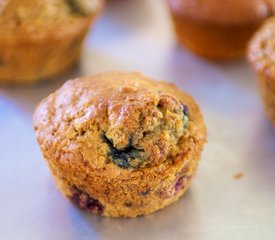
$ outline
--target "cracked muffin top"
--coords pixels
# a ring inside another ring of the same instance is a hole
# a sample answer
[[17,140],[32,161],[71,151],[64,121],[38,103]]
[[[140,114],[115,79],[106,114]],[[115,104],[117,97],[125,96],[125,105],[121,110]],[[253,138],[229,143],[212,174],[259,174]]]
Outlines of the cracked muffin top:
[[274,5],[274,0],[167,0],[173,11],[190,18],[199,20],[219,23],[224,24],[238,24],[250,22],[255,22],[263,20],[272,14],[272,8]]
[[49,96],[40,103],[34,115],[34,123],[37,139],[46,159],[53,159],[71,164],[75,161],[79,161],[94,168],[131,169],[158,166],[162,164],[170,164],[176,161],[182,160],[184,154],[195,149],[197,141],[205,141],[205,127],[199,109],[190,96],[179,90],[173,85],[168,83],[152,81],[138,73],[109,72],[91,77],[81,78],[69,81],[54,93]]
[[275,24],[275,17],[271,17],[273,18],[268,19],[260,29],[255,35],[251,41],[249,45],[248,54],[248,58],[258,73],[266,74],[266,75],[275,80]]
[[[73,32],[75,28],[79,28],[83,25],[83,21],[89,21],[89,18],[93,17],[102,7],[102,0],[0,0],[0,39],[15,37],[22,38],[42,38],[52,33],[54,37],[66,33]],[[67,28],[69,24],[70,28]]]

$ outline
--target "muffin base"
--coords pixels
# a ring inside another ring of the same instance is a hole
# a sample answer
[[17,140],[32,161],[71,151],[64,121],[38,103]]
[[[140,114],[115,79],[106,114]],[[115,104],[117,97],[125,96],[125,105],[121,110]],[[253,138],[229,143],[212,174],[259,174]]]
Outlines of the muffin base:
[[201,21],[182,16],[172,13],[172,17],[174,24],[175,30],[179,41],[181,45],[188,48],[194,52],[207,58],[216,59],[226,59],[243,57],[245,55],[248,41],[249,41],[253,34],[260,26],[262,22],[250,22],[246,24],[236,25],[221,25],[216,23],[206,22]]
[[20,44],[20,45],[4,47],[0,48],[1,55],[0,72],[0,82],[6,84],[31,84],[49,77],[51,77],[66,70],[78,60],[80,56],[82,47],[82,42],[84,38],[84,34],[76,39],[72,39],[65,41],[53,41],[49,43],[25,44]]
[[[135,217],[149,214],[159,210],[177,201],[183,195],[190,185],[197,168],[199,161],[200,153],[201,149],[195,152],[189,152],[188,156],[189,160],[180,160],[175,164],[144,169],[135,171],[122,173],[122,177],[112,178],[106,178],[99,174],[97,175],[93,172],[87,173],[83,179],[74,177],[68,178],[68,174],[66,177],[62,173],[62,169],[53,162],[49,162],[50,168],[58,188],[64,196],[72,202],[78,207],[89,212],[103,216],[114,217]],[[74,172],[75,176],[83,175],[83,170],[80,165]],[[101,189],[100,193],[95,189]]]

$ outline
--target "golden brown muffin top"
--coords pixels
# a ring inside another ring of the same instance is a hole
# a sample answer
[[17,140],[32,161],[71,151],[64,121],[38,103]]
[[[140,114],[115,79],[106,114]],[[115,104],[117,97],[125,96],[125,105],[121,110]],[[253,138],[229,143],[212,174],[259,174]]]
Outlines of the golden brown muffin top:
[[275,17],[271,17],[273,18],[268,19],[264,24],[254,36],[249,45],[248,52],[248,58],[257,72],[260,74],[264,74],[268,76],[275,81]]
[[111,72],[89,77],[67,81],[61,88],[41,102],[34,115],[34,124],[38,141],[46,159],[66,158],[65,153],[70,160],[82,158],[95,168],[130,168],[134,168],[158,166],[163,163],[169,164],[183,159],[185,154],[189,151],[195,151],[196,145],[199,141],[205,142],[205,127],[198,107],[191,97],[178,89],[172,84],[153,81],[137,73],[130,73]]
[[23,42],[24,39],[35,38],[39,39],[51,34],[54,35],[61,35],[65,33],[73,32],[77,27],[81,27],[82,23],[98,12],[102,5],[102,0],[0,0],[0,40],[4,38],[9,38],[9,40],[13,38],[21,38]]
[[240,24],[250,22],[256,22],[266,18],[271,15],[271,7],[274,3],[274,0],[167,0],[170,6],[174,12],[193,19],[211,22],[214,22],[220,24]]

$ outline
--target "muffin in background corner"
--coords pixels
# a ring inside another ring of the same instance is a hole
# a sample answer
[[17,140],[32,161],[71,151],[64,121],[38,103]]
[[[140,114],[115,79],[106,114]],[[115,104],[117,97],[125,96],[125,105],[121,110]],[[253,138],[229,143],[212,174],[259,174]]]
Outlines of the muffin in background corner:
[[86,77],[68,81],[58,90],[42,101],[37,108],[34,115],[34,125],[37,139],[44,157],[48,163],[58,187],[64,195],[81,208],[96,214],[113,217],[134,217],[154,212],[178,200],[190,185],[195,174],[206,137],[206,131],[203,119],[198,106],[190,96],[173,85],[163,82],[157,82],[137,73],[108,72],[91,77]]
[[255,31],[260,27],[264,20],[272,14],[272,7],[270,3],[275,1],[273,0],[188,0],[167,0],[169,6],[178,40],[180,44],[188,48],[194,52],[207,58],[222,59],[236,58],[245,56],[247,44]]
[[79,58],[81,53],[83,41],[89,29],[92,22],[93,22],[103,6],[102,0],[4,0],[0,2],[0,83],[11,84],[15,83],[24,84],[31,84],[58,74],[66,70],[74,64]]
[[275,126],[275,17],[271,17],[273,18],[268,19],[265,23],[254,36],[250,43],[248,50],[248,59],[253,67],[256,71],[258,79],[258,83],[263,102],[267,113],[271,121]]

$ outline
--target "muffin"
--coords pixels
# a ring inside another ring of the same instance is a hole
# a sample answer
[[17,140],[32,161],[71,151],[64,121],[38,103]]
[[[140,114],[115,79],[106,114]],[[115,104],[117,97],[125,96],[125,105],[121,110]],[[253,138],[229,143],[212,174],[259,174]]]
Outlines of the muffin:
[[198,54],[208,58],[224,59],[241,57],[245,55],[246,47],[249,40],[253,34],[259,27],[265,19],[271,15],[271,9],[269,1],[274,3],[274,0],[199,0],[167,0],[173,20],[176,33],[180,44],[188,48]]
[[56,91],[41,102],[34,113],[34,126],[37,139],[44,157],[47,161],[58,187],[64,195],[79,207],[93,213],[113,217],[133,217],[151,213],[160,209],[178,200],[189,186],[196,171],[206,137],[206,131],[201,113],[198,106],[189,95],[177,89],[174,85],[162,82],[156,82],[137,73],[108,72],[91,77],[81,78],[69,81]]
[[258,78],[258,83],[264,105],[267,113],[269,117],[275,126],[275,17],[273,17],[266,21],[266,22],[263,26],[255,35],[252,39],[249,45],[248,52],[248,59],[256,71]]
[[102,6],[101,0],[4,0],[0,2],[0,83],[15,83],[30,84],[57,74],[67,69],[78,60],[80,55],[83,41],[89,28]]

